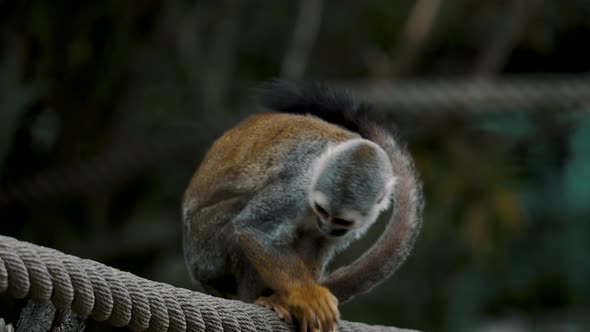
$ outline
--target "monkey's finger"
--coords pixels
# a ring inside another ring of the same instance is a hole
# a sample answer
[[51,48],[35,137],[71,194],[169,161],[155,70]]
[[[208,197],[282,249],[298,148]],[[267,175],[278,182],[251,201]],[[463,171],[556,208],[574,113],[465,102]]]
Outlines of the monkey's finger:
[[330,311],[332,315],[334,321],[338,321],[340,318],[340,313],[338,307],[334,305],[335,306],[330,306]]
[[325,325],[325,330],[323,331],[330,332],[334,331],[335,327],[335,326],[332,322],[328,322],[326,326]]
[[309,327],[310,331],[315,332],[322,332],[319,327],[316,327],[315,324],[313,324]]
[[273,307],[271,303],[269,302],[267,298],[261,297],[255,301],[255,304],[271,309],[273,309]]
[[333,313],[338,311],[338,304],[337,300],[332,294],[328,294],[328,296],[322,298],[319,304],[324,310],[329,311]]
[[325,319],[332,322],[337,321],[339,314],[338,308],[336,304],[332,301],[330,299],[326,298],[323,303],[325,312]]
[[275,311],[276,311],[280,318],[281,319],[287,320],[290,321],[292,320],[291,316],[288,310],[285,308],[281,306],[277,306]]
[[340,313],[337,304],[333,303],[330,303],[330,306],[331,312],[333,316],[334,322],[337,322],[340,318]]
[[320,306],[318,302],[317,309],[318,310],[314,310],[314,319],[315,317],[314,326],[315,328],[320,329],[321,327],[322,332],[326,331],[325,330],[326,317],[324,313],[324,310],[321,305]]
[[309,331],[308,326],[308,320],[306,316],[307,315],[302,315],[302,316],[299,323],[300,325],[300,332],[307,332]]
[[307,328],[310,331],[314,331],[317,329],[316,326],[316,321],[317,319],[315,315],[313,310],[310,308],[305,308],[303,311],[303,316],[305,317]]
[[[334,317],[333,313],[328,310],[327,309],[324,315],[325,315],[325,317],[322,323],[322,331],[329,332],[333,330],[334,324]],[[330,308],[328,307],[324,308],[326,309]]]
[[331,323],[329,320],[323,320],[321,323],[321,330],[322,332],[326,332],[330,331],[330,327]]
[[321,321],[318,316],[318,313],[314,311],[312,311],[311,314],[312,314],[313,330],[319,332],[321,327]]
[[259,305],[266,308],[273,310],[274,310],[274,308],[271,304],[267,303],[258,303],[258,305]]
[[324,323],[324,330],[328,332],[332,330],[336,320],[335,321],[335,316],[334,312],[332,312],[330,307],[326,307],[325,316],[326,317]]
[[322,328],[323,330],[326,321],[329,320],[329,316],[325,314],[327,314],[325,305],[321,302],[319,302],[314,306],[313,313],[315,318],[316,328]]
[[338,320],[339,316],[339,312],[338,307],[339,302],[337,298],[331,294],[331,301],[329,301],[330,307],[333,313],[334,312],[336,315]]
[[287,309],[282,305],[278,304],[275,302],[273,303],[271,303],[273,311],[277,314],[280,319],[283,320],[286,318],[290,320],[290,315]]
[[311,317],[311,321],[313,324],[314,329],[319,329],[320,327],[320,320],[318,319],[318,315],[316,311],[312,310],[310,310],[309,313]]
[[274,311],[277,315],[280,318],[278,319],[284,320],[284,313],[280,308],[276,307],[274,310]]
[[330,318],[332,319],[326,320],[326,331],[333,331],[335,328],[336,324],[336,320],[332,317]]
[[320,319],[319,319],[317,314],[315,312],[313,315],[313,322],[314,322],[313,326],[315,330],[319,330],[320,328]]

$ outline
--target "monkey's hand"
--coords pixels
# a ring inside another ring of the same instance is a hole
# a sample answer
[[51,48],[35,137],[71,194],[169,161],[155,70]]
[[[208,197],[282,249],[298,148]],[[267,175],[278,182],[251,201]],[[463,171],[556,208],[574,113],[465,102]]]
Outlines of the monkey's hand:
[[260,297],[256,303],[269,308],[276,312],[281,319],[286,319],[291,320],[291,313],[295,318],[299,325],[301,332],[331,332],[336,330],[336,325],[339,318],[338,301],[327,288],[314,284],[311,285],[303,287],[297,287],[284,291],[279,291],[268,297]]
[[314,279],[313,275],[303,261],[287,247],[281,246],[273,246],[273,242],[268,240],[266,235],[256,231],[243,229],[237,233],[238,243],[247,257],[270,289],[275,290],[272,296],[259,298],[256,302],[273,310],[281,317],[287,318],[294,317],[299,324],[301,332],[331,332],[335,330],[339,315],[337,298],[326,288],[317,284]]

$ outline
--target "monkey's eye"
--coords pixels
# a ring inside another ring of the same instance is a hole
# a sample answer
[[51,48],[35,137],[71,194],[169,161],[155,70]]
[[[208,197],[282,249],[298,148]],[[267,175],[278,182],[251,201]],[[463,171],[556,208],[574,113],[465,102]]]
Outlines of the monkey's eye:
[[339,218],[333,218],[332,221],[335,224],[343,226],[349,226],[353,224],[353,222],[351,221]]
[[319,204],[315,203],[315,208],[318,213],[324,218],[327,218],[328,216],[328,212],[322,207]]

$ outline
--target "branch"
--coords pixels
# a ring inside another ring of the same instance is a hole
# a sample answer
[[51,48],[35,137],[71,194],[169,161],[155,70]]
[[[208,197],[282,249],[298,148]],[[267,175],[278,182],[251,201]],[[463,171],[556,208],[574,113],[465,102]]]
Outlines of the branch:
[[488,77],[497,74],[504,66],[508,60],[510,55],[520,40],[534,13],[539,4],[539,0],[520,0],[511,2],[512,6],[509,7],[506,14],[501,16],[502,24],[491,39],[482,50],[481,54],[474,67],[474,72],[476,76],[483,77]]
[[[375,53],[370,55],[369,60],[369,68],[376,77],[386,77],[390,79],[395,79],[407,73],[412,68],[418,57],[417,56],[431,32],[436,17],[443,0],[417,0],[407,20],[398,43],[393,47],[391,52],[392,56],[391,60],[386,54]],[[372,64],[374,61],[377,65]]]
[[323,0],[301,0],[298,19],[297,19],[291,43],[285,55],[281,68],[281,77],[291,80],[301,80],[304,75],[310,53],[317,39],[321,23],[321,19],[323,6]]

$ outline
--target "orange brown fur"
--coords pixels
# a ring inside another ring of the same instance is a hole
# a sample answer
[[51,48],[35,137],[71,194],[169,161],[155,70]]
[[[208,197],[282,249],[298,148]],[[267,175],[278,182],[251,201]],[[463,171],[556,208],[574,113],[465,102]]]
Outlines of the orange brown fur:
[[[276,176],[278,169],[274,168],[281,162],[276,158],[283,151],[290,151],[292,146],[308,140],[322,139],[335,143],[342,142],[359,136],[351,132],[312,116],[306,116],[276,113],[269,113],[252,116],[228,131],[212,145],[192,180],[185,194],[186,197],[199,197],[199,202],[206,202],[221,189],[217,187],[221,182],[241,183],[240,191],[247,192],[263,187]],[[267,145],[272,141],[272,146]],[[241,193],[235,192],[236,196]]]

